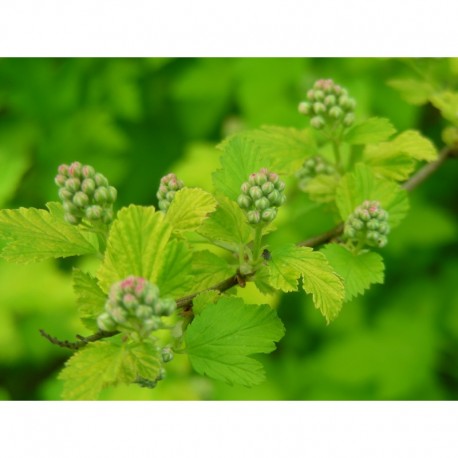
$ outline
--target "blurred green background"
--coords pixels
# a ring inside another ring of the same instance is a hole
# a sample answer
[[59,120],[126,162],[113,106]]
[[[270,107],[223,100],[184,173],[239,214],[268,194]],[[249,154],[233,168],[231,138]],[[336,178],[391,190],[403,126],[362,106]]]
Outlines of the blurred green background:
[[[344,86],[358,102],[357,115],[361,118],[375,115],[390,118],[397,129],[417,128],[441,148],[441,129],[446,125],[432,106],[410,106],[386,83],[389,79],[415,75],[415,63],[391,59],[163,59],[0,59],[0,208],[39,207],[58,198],[53,180],[58,164],[75,160],[91,164],[104,174],[119,191],[118,204],[156,204],[155,193],[160,177],[173,170],[190,186],[199,185],[211,190],[211,172],[219,162],[214,145],[236,130],[270,124],[305,128],[307,121],[297,113],[297,105],[316,78],[332,78]],[[193,373],[185,357],[178,357],[170,364],[167,378],[154,390],[122,386],[105,390],[102,399],[287,399],[458,399],[458,199],[458,161],[450,161],[412,195],[412,209],[406,221],[392,233],[388,247],[382,252],[386,261],[386,285],[373,287],[367,295],[346,305],[337,320],[328,326],[304,294],[291,294],[274,300],[287,331],[276,352],[264,359],[268,380],[258,387],[247,389],[213,382]],[[71,353],[50,344],[39,335],[40,327],[61,338],[73,340],[76,333],[85,333],[76,314],[70,275],[73,264],[91,269],[93,260],[68,260],[18,266],[0,261],[0,399],[60,399],[61,384],[56,376]],[[284,236],[299,240],[332,226],[311,211]],[[449,78],[447,60],[436,59],[428,63],[438,77]],[[251,289],[242,293],[260,300]]]

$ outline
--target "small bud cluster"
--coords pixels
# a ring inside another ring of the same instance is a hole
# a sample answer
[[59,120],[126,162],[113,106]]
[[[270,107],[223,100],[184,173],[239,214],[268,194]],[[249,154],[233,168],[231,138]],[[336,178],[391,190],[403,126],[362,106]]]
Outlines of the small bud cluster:
[[115,188],[109,185],[107,178],[103,175],[96,172],[92,166],[82,164],[78,162],[74,162],[69,165],[62,164],[58,168],[58,173],[55,178],[55,182],[59,188],[59,197],[62,201],[65,214],[65,220],[69,223],[75,225],[81,224],[83,217],[92,222],[100,221],[108,225],[113,219],[113,205],[117,197],[117,192]]
[[320,156],[315,156],[308,158],[304,161],[303,165],[296,174],[299,181],[299,187],[303,189],[310,180],[311,179],[319,175],[332,175],[336,173],[335,167],[329,163]]
[[286,198],[283,192],[285,188],[285,184],[276,173],[269,172],[266,168],[262,168],[258,173],[254,173],[249,176],[248,181],[243,183],[241,187],[242,192],[239,196],[237,200],[238,205],[247,212],[247,219],[250,224],[268,223],[273,221],[277,214],[277,209],[285,203]]
[[366,245],[376,247],[384,247],[387,243],[387,236],[390,230],[388,222],[388,213],[380,207],[379,202],[366,200],[350,215],[345,224],[344,231],[344,235],[349,239],[366,244]]
[[321,79],[316,81],[312,89],[307,92],[307,100],[300,103],[298,109],[301,114],[311,117],[310,122],[311,126],[317,129],[321,129],[327,125],[333,125],[337,122],[341,122],[345,126],[350,126],[355,120],[354,111],[356,104],[355,100],[349,97],[347,90],[338,85],[331,79]]
[[159,208],[166,213],[177,191],[184,187],[184,183],[175,176],[177,175],[171,173],[161,178],[160,185],[158,191],[156,195],[158,199],[159,203]]
[[152,331],[159,329],[162,325],[161,317],[170,315],[176,310],[176,302],[172,299],[159,298],[159,289],[153,284],[141,277],[130,276],[125,279],[113,285],[110,291],[109,297],[105,305],[105,312],[100,315],[97,322],[100,329],[106,331],[113,331],[117,329],[124,329],[134,331],[138,333],[142,336],[146,336]]

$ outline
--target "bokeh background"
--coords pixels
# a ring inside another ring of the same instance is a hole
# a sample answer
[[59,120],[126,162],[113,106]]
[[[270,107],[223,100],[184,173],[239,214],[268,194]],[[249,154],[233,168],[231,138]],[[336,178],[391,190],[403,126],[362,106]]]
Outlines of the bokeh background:
[[[76,160],[90,164],[106,175],[119,192],[118,207],[130,203],[156,205],[155,193],[160,177],[173,170],[188,184],[211,189],[211,171],[217,167],[219,154],[214,146],[230,133],[267,124],[305,128],[306,120],[297,113],[297,105],[316,78],[332,78],[344,86],[358,102],[357,117],[382,116],[390,119],[398,130],[416,128],[441,148],[441,129],[446,125],[432,105],[411,106],[386,82],[393,78],[415,77],[420,62],[389,59],[150,59],[0,59],[0,208],[34,207],[43,208],[46,201],[58,200],[53,180],[58,164]],[[267,382],[250,390],[214,382],[193,373],[185,357],[178,357],[171,363],[168,377],[153,390],[121,386],[105,390],[102,399],[266,399],[270,400],[411,399],[458,399],[458,161],[450,160],[411,196],[412,211],[400,227],[394,231],[383,254],[386,261],[386,284],[373,287],[368,294],[345,305],[340,317],[328,327],[307,297],[298,293],[273,299],[287,331],[276,352],[262,359],[267,371]],[[75,265],[90,269],[94,261],[69,259],[28,265],[12,265],[0,260],[0,399],[60,399],[61,383],[56,376],[71,352],[51,345],[38,334],[41,327],[65,340],[85,331],[78,320],[71,284],[71,268]],[[332,226],[317,213],[296,210],[286,238],[300,240]],[[447,85],[456,83],[447,58],[427,61],[428,68]],[[254,290],[242,293],[259,301]]]

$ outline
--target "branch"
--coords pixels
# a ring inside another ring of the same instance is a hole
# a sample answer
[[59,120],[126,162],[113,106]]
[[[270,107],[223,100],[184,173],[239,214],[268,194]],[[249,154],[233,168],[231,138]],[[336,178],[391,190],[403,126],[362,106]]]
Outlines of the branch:
[[77,350],[87,345],[88,343],[97,341],[118,334],[118,331],[109,332],[103,331],[99,331],[91,336],[85,337],[78,335],[76,337],[80,340],[76,342],[71,342],[67,340],[63,341],[46,333],[44,330],[40,329],[39,331],[41,335],[53,344],[63,348],[69,348],[67,349]]
[[[209,291],[216,291],[223,292],[235,286],[244,287],[248,277],[238,273],[213,286],[202,291],[180,298],[176,301],[178,309],[182,309],[184,314],[191,311],[194,298],[200,294]],[[424,166],[413,176],[408,181],[403,184],[403,188],[408,191],[411,191],[417,187],[441,166],[447,158],[454,156],[458,156],[458,149],[446,147],[441,151],[437,160]],[[52,343],[61,347],[73,350],[77,350],[85,346],[89,343],[113,336],[119,333],[118,331],[109,332],[101,331],[87,337],[76,336],[80,340],[76,342],[62,341],[49,335],[44,330],[40,330],[41,335]],[[324,244],[337,237],[343,232],[344,224],[340,223],[335,227],[328,231],[296,244],[299,246],[310,247],[316,247]]]

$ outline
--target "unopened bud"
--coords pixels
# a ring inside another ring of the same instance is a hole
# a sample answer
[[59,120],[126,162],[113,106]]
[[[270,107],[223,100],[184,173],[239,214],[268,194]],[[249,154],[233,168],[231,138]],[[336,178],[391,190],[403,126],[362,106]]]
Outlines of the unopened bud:
[[299,114],[300,113],[304,115],[308,115],[310,113],[311,107],[309,103],[307,102],[301,102],[298,107]]
[[275,218],[277,214],[277,212],[275,208],[270,208],[268,209],[263,211],[261,215],[262,220],[266,222],[272,222]]
[[85,178],[91,178],[95,176],[95,170],[92,166],[88,165],[86,165],[82,167],[82,176]]
[[102,207],[98,205],[93,205],[89,207],[87,207],[85,212],[86,216],[89,220],[94,220],[92,221],[98,220],[102,217],[103,211]]
[[67,178],[66,176],[62,174],[57,174],[55,178],[55,182],[57,186],[61,187],[65,186],[65,185]]
[[70,213],[65,213],[64,216],[65,221],[73,225],[77,225],[81,222],[81,218],[78,217]]
[[96,184],[97,187],[104,187],[108,186],[108,181],[106,177],[100,173],[96,173],[94,176],[94,180]]
[[167,363],[173,360],[174,355],[173,352],[170,347],[164,347],[161,352],[162,361],[165,363]]
[[263,195],[262,189],[258,186],[254,186],[250,188],[249,193],[249,194],[252,198],[254,200],[260,199]]
[[96,188],[96,185],[94,180],[90,178],[85,178],[87,179],[84,179],[81,185],[81,189],[84,193],[88,195],[92,195],[94,192]]
[[73,198],[73,202],[77,207],[82,208],[88,205],[89,201],[89,199],[87,195],[83,192],[80,191],[76,193],[75,194]]
[[80,189],[81,183],[79,179],[77,178],[68,178],[65,184],[66,189],[74,193],[78,191]]
[[344,117],[343,122],[345,126],[351,126],[349,125],[353,124],[355,117],[353,113],[349,113]]
[[248,222],[251,224],[258,224],[261,220],[261,216],[259,211],[258,210],[248,211],[247,216]]
[[239,206],[243,209],[247,209],[251,206],[252,202],[252,199],[246,195],[244,194],[242,194],[237,198],[237,202]]
[[317,129],[320,129],[324,127],[325,123],[324,119],[320,116],[314,116],[310,121],[311,126]]
[[108,313],[105,312],[100,315],[97,320],[97,324],[99,328],[103,331],[108,331],[106,332],[114,331],[116,328],[116,323],[111,317]]
[[95,191],[94,195],[94,199],[96,203],[101,204],[106,204],[109,198],[109,193],[107,188],[105,187],[98,187]]

